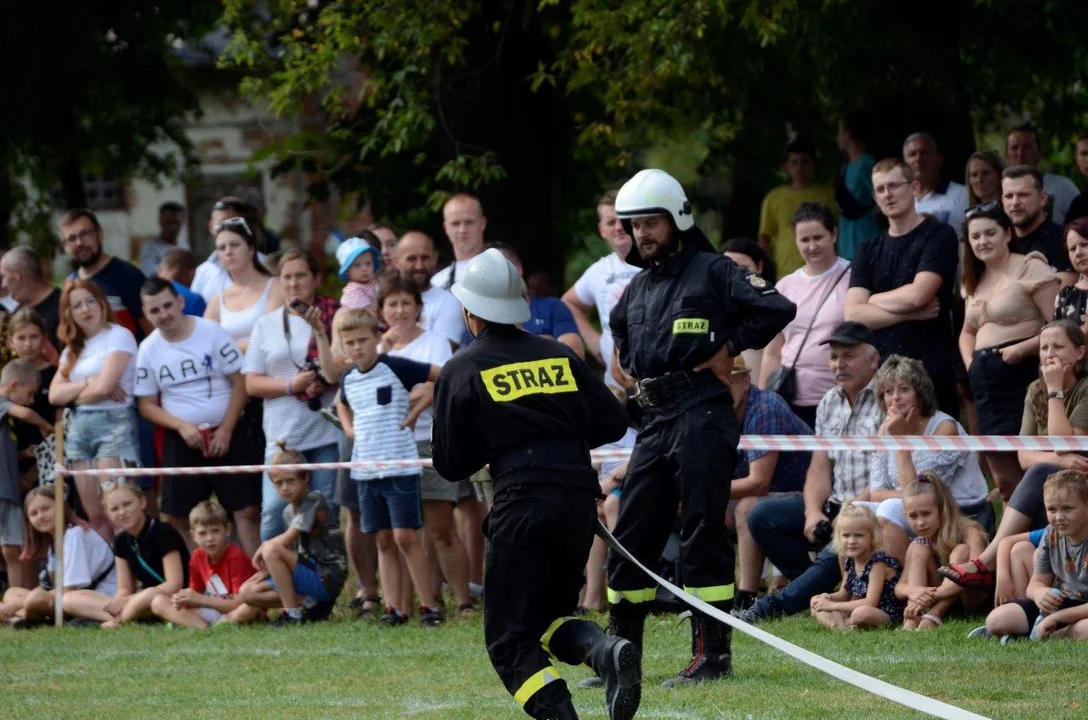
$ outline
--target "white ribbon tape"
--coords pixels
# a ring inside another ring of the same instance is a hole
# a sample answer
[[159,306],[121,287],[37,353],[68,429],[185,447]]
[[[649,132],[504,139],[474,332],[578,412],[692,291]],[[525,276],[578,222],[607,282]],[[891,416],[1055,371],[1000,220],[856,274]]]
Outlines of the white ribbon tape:
[[930,715],[948,720],[989,720],[985,717],[869,676],[827,659],[731,616],[686,592],[653,572],[631,555],[599,521],[597,531],[613,549],[619,552],[661,586],[692,607],[823,672],[869,692]]

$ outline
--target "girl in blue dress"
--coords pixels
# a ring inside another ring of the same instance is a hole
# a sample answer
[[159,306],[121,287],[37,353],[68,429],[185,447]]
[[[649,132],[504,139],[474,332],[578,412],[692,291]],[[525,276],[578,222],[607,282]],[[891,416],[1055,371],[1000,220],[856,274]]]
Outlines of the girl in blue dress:
[[835,520],[833,550],[838,556],[844,580],[840,589],[834,593],[817,595],[810,602],[812,614],[822,626],[835,629],[872,628],[903,620],[904,603],[896,598],[894,590],[903,568],[898,560],[884,552],[883,535],[875,514],[868,507],[847,505]]

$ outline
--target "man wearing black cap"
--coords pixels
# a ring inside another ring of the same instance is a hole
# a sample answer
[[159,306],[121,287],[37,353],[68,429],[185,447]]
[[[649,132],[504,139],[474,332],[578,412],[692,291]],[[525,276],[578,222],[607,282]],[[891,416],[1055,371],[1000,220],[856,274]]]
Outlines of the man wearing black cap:
[[[814,595],[833,591],[841,579],[838,559],[826,546],[831,538],[831,522],[845,503],[867,498],[871,453],[843,450],[822,450],[813,452],[801,498],[791,497],[768,500],[753,508],[748,517],[749,531],[768,559],[792,581],[780,594],[765,596],[739,615],[742,620],[753,623],[765,618],[805,611]],[[837,385],[825,394],[817,407],[816,436],[870,436],[876,434],[883,417],[875,393],[875,375],[880,361],[873,332],[859,322],[843,322],[820,345],[829,345],[829,366]],[[822,548],[814,563],[808,558],[811,545]]]

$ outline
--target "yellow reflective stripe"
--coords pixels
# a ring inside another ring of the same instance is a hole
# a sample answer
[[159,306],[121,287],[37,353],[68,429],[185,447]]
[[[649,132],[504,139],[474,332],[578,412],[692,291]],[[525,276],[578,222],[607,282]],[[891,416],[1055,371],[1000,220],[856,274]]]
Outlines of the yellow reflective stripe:
[[698,588],[685,586],[684,589],[688,593],[705,602],[719,602],[733,599],[735,587],[733,583],[728,585],[714,586]]
[[514,694],[514,699],[523,707],[533,695],[549,683],[562,679],[557,669],[549,665],[528,678]]
[[657,591],[656,586],[651,588],[636,590],[615,590],[611,588],[607,589],[608,600],[611,605],[617,603],[622,599],[632,603],[640,603],[651,602],[655,600]]
[[549,655],[553,655],[550,649],[550,642],[555,632],[564,624],[569,621],[577,619],[573,617],[561,617],[552,622],[544,633],[541,638],[541,644],[543,648]]

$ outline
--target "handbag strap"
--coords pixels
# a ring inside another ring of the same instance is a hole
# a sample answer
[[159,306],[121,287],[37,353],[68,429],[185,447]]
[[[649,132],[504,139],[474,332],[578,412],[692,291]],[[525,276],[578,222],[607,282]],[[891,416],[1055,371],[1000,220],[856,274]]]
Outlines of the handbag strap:
[[801,353],[814,326],[815,321],[820,311],[838,284],[850,269],[852,264],[848,261],[846,266],[835,279],[823,296],[816,308],[796,353],[793,362],[789,367],[795,367]]

